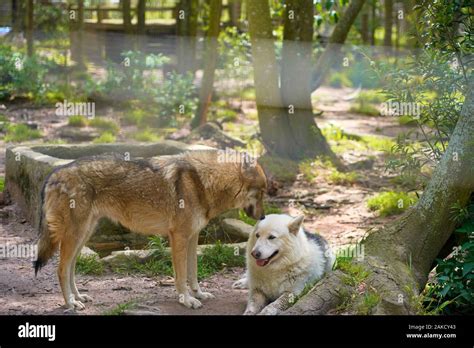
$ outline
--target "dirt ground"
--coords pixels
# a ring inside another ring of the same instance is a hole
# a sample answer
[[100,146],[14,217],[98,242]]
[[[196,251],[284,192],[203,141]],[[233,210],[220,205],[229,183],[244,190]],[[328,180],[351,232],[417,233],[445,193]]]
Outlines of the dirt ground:
[[[283,187],[275,198],[268,199],[280,206],[286,212],[291,214],[306,213],[305,227],[324,236],[334,248],[357,242],[371,229],[392,219],[390,218],[378,218],[366,208],[366,201],[368,197],[384,188],[390,187],[389,178],[384,171],[384,160],[380,153],[350,153],[342,155],[346,163],[367,159],[370,154],[376,158],[372,168],[361,171],[364,179],[351,186],[345,186],[330,184],[318,177],[311,184],[299,178],[292,185]],[[76,275],[79,290],[93,297],[94,301],[86,304],[86,309],[77,314],[103,314],[116,308],[118,304],[134,303],[137,309],[158,314],[178,314],[183,315],[206,314],[242,314],[245,308],[247,295],[245,290],[235,290],[231,288],[232,283],[240,277],[244,270],[237,268],[225,270],[203,281],[202,287],[216,295],[216,299],[203,301],[203,308],[196,310],[187,309],[177,303],[174,287],[159,282],[163,279],[140,276],[127,276],[110,273],[100,276]],[[14,315],[29,314],[64,314],[63,301],[56,274],[57,256],[35,278],[30,259],[8,258],[0,259],[0,314]],[[324,111],[324,115],[316,120],[320,127],[330,123],[337,125],[347,132],[359,135],[373,134],[394,137],[402,129],[393,118],[352,115],[348,112],[350,105],[343,97],[351,93],[350,89],[340,89],[321,88],[318,92],[317,108]],[[0,207],[0,244],[35,243],[38,234],[26,221],[19,210],[14,206]],[[29,120],[39,123],[41,129],[52,138],[59,123],[55,123],[51,126],[45,126],[55,115],[49,110],[43,110],[17,111],[6,111],[10,116],[27,111]],[[4,143],[0,141],[0,175],[4,175]],[[304,205],[305,200],[311,200],[315,206],[314,210]]]

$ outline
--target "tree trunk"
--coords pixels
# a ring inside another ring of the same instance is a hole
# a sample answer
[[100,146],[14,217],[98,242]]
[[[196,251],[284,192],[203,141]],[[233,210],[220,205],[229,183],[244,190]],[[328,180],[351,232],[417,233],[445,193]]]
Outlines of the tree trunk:
[[78,4],[77,25],[77,64],[80,70],[82,70],[85,68],[84,53],[84,0],[78,0]]
[[198,19],[198,0],[181,0],[177,5],[176,11],[177,33],[177,37],[178,41],[177,46],[177,70],[180,74],[184,74],[190,72],[194,72],[195,68],[196,52],[197,19]]
[[136,12],[137,13],[137,17],[136,34],[138,35],[138,39],[136,43],[139,51],[145,51],[146,47],[146,0],[138,0]]
[[285,157],[290,157],[294,154],[292,142],[286,142],[289,127],[287,115],[283,110],[283,106],[279,86],[279,75],[274,48],[274,44],[272,32],[272,26],[268,1],[247,1],[246,4],[252,55],[257,107],[260,129],[263,143],[269,153]]
[[235,26],[235,27],[239,28],[240,24],[241,11],[241,7],[242,5],[241,0],[230,0],[229,5],[229,12],[230,22],[231,26]]
[[27,52],[28,57],[29,57],[33,56],[34,52],[33,34],[34,20],[34,0],[27,0],[27,11],[26,30]]
[[376,0],[372,0],[370,4],[371,12],[371,20],[370,39],[370,44],[373,46],[375,46],[375,31],[377,26],[376,7]]
[[366,45],[369,43],[369,15],[368,10],[364,10],[363,14],[362,12],[361,25],[361,36],[363,44]]
[[360,12],[366,0],[352,0],[343,15],[339,20],[329,40],[329,44],[328,45],[317,61],[314,70],[316,75],[313,78],[312,91],[316,90],[322,83],[326,75],[331,69],[332,66],[336,63],[340,63],[341,59],[340,55],[341,47],[344,43],[351,28],[357,16]]
[[217,50],[218,46],[218,38],[220,30],[220,22],[222,10],[222,0],[210,0],[210,17],[209,28],[207,33],[203,60],[204,68],[203,76],[200,90],[199,101],[197,112],[191,124],[192,128],[195,128],[206,123],[207,121],[207,112],[212,99],[215,70],[216,69],[218,54]]
[[[369,275],[365,281],[366,288],[370,289],[380,295],[380,300],[372,311],[373,314],[413,314],[415,310],[412,299],[424,288],[432,263],[453,232],[455,227],[452,208],[455,203],[465,206],[474,190],[474,143],[471,138],[474,133],[474,82],[471,78],[470,84],[461,115],[452,135],[447,149],[434,171],[431,179],[419,202],[396,221],[387,227],[378,230],[370,234],[363,242],[365,257],[358,263],[368,271]],[[332,310],[345,299],[357,293],[356,289],[347,289],[342,293],[324,284],[339,284],[344,276],[339,272],[333,272],[328,278],[315,287],[293,307],[283,313],[288,314],[324,314]],[[321,308],[321,299],[334,305]]]
[[311,91],[311,76],[308,72],[312,70],[311,66],[314,13],[314,6],[311,1],[285,0],[286,8],[284,20],[284,32],[282,52],[281,77],[281,90],[282,100],[290,128],[288,129],[286,137],[292,141],[299,154],[295,158],[313,158],[317,156],[327,156],[342,169],[342,165],[330,148],[319,129],[314,121],[314,115],[312,110]]
[[384,46],[389,47],[393,46],[392,45],[392,37],[393,15],[393,0],[384,0]]
[[25,24],[24,17],[25,17],[24,8],[25,7],[24,0],[14,0],[12,3],[13,23],[12,27],[12,31],[15,33],[19,33],[23,31],[24,27],[24,22]]
[[131,0],[122,0],[122,10],[123,20],[124,30],[126,34],[131,34],[133,30],[132,29],[131,5]]

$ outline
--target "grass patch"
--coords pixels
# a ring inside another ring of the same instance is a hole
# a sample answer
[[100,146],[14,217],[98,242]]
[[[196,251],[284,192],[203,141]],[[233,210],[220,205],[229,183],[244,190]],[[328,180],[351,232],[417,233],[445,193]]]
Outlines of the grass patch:
[[387,137],[376,136],[366,135],[368,136],[363,136],[362,135],[361,140],[367,147],[367,148],[378,151],[382,151],[388,153],[392,151],[393,146],[395,146],[395,141]]
[[359,176],[356,172],[352,171],[347,173],[336,171],[338,170],[334,170],[329,174],[328,178],[331,183],[338,185],[351,185],[355,183],[359,178]]
[[[135,273],[145,274],[150,277],[160,275],[164,275],[173,276],[173,269],[171,255],[167,248],[168,244],[166,240],[158,236],[152,236],[150,240],[148,247],[154,251],[151,259],[144,263],[140,263],[136,260],[132,259],[127,263],[120,267],[114,269],[115,272],[128,274]],[[201,279],[208,277],[222,270],[227,267],[241,267],[245,266],[245,256],[236,254],[234,248],[217,242],[215,245],[204,248],[202,254],[198,256],[198,278]]]
[[356,306],[357,314],[362,315],[367,315],[371,314],[372,311],[380,301],[381,300],[381,296],[377,293],[372,290],[366,291],[363,295],[362,301]]
[[26,141],[40,138],[42,135],[40,131],[35,129],[31,129],[31,128],[24,124],[11,124],[7,126],[7,131],[3,141],[8,142],[22,142]]
[[318,172],[314,161],[308,160],[306,160],[299,163],[299,169],[300,173],[302,173],[306,181],[311,182],[318,176]]
[[334,72],[332,73],[331,73],[328,79],[328,84],[332,87],[340,88],[343,87],[352,87],[352,82],[347,75],[341,72]]
[[242,91],[241,98],[244,100],[255,101],[256,99],[256,95],[255,88],[251,87],[247,87]]
[[104,311],[104,315],[109,315],[107,316],[116,315],[123,315],[125,311],[134,308],[136,305],[136,303],[132,301],[130,302],[129,302],[117,305],[116,307],[112,309],[105,312]]
[[144,110],[138,109],[135,109],[125,112],[122,118],[125,124],[130,125],[137,125],[141,124],[143,119],[146,117],[146,113]]
[[198,256],[198,278],[201,279],[208,277],[220,271],[225,268],[230,267],[245,267],[245,257],[235,252],[234,248],[224,245],[218,242],[213,246],[204,249],[202,255]]
[[113,134],[117,134],[119,130],[119,127],[114,121],[96,117],[88,121],[89,126],[103,130]]
[[76,267],[76,271],[81,274],[100,275],[104,274],[104,266],[99,260],[96,256],[90,255],[86,256],[82,256],[80,255],[77,259]]
[[373,197],[369,198],[367,202],[367,207],[372,211],[377,211],[382,217],[386,216],[395,215],[399,214],[405,211],[407,208],[416,203],[417,199],[416,194],[401,192],[391,191],[379,193]]
[[112,143],[116,142],[116,136],[112,133],[108,131],[102,133],[99,137],[93,140],[93,143],[99,144],[108,143]]
[[[282,210],[278,207],[277,206],[264,203],[264,211],[265,215],[274,214],[281,214]],[[239,210],[239,214],[238,219],[250,225],[254,226],[257,222],[257,220],[247,216],[243,210]]]
[[4,188],[4,179],[5,181],[4,177],[0,177],[0,192],[3,192]]
[[361,140],[362,137],[352,134],[346,132],[341,128],[333,124],[329,124],[329,125],[321,129],[321,131],[326,140],[338,141],[345,140],[352,140],[357,141]]
[[349,111],[354,113],[371,116],[378,116],[381,114],[380,113],[379,109],[375,106],[371,104],[367,103],[357,103],[357,104],[350,107]]
[[74,127],[86,127],[88,124],[88,119],[85,117],[81,115],[73,115],[75,116],[70,116],[68,120],[68,125]]
[[133,139],[134,139],[141,142],[154,142],[160,140],[160,136],[154,133],[149,127],[137,132],[132,135]]
[[380,91],[376,90],[366,90],[360,92],[355,101],[355,105],[351,106],[350,111],[355,113],[372,116],[380,116],[380,111],[376,104],[379,104],[385,101],[386,99],[381,93]]
[[370,274],[363,266],[359,264],[353,263],[351,259],[347,258],[338,258],[336,267],[334,268],[339,269],[345,273],[344,279],[342,279],[345,284],[351,286],[356,286],[363,282]]

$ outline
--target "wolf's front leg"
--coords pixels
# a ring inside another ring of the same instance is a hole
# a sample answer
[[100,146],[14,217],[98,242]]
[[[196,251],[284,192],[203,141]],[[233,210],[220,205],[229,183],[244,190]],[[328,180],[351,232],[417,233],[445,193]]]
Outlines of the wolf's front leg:
[[195,232],[189,240],[188,244],[187,253],[187,279],[192,292],[195,297],[199,299],[206,299],[215,298],[215,296],[208,292],[203,292],[200,287],[198,282],[197,271],[197,248],[198,242],[199,232]]
[[265,295],[261,292],[259,290],[251,289],[249,295],[249,297],[247,307],[244,313],[244,315],[254,315],[258,313],[264,308],[267,303],[267,300]]
[[201,302],[197,299],[189,294],[186,283],[187,263],[187,249],[188,239],[185,235],[178,232],[179,233],[170,233],[169,235],[172,254],[172,259],[175,276],[175,285],[178,295],[178,299],[180,303],[189,308],[198,308],[202,307]]

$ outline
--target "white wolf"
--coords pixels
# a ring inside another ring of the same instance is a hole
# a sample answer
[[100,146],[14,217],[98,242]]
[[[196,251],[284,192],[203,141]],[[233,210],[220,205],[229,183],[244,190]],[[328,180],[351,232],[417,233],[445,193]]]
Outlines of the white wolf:
[[249,297],[247,307],[244,314],[257,314],[268,304],[280,298],[285,295],[290,301],[301,293],[307,284],[312,283],[321,278],[326,273],[331,271],[335,261],[335,257],[326,240],[319,235],[307,232],[302,227],[304,216],[293,217],[281,214],[272,214],[259,221],[249,238],[247,246],[247,267],[246,276],[233,284],[233,288],[249,288]]

